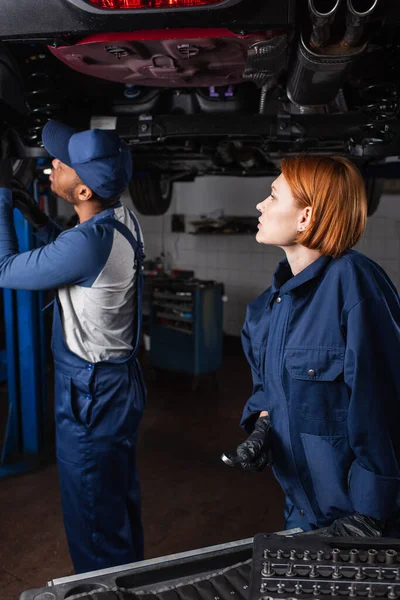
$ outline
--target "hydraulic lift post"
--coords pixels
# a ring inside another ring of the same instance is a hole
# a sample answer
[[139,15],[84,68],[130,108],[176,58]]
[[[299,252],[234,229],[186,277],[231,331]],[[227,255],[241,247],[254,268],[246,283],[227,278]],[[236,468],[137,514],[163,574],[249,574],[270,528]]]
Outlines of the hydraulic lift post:
[[[43,445],[46,419],[45,346],[44,317],[43,312],[44,296],[43,292],[3,289],[7,369],[7,384],[8,410],[6,430],[0,458],[0,478],[28,470],[38,465]],[[31,227],[18,210],[14,210],[14,222],[20,253],[33,249],[39,245]],[[36,180],[33,189],[35,200],[39,201],[39,188]]]

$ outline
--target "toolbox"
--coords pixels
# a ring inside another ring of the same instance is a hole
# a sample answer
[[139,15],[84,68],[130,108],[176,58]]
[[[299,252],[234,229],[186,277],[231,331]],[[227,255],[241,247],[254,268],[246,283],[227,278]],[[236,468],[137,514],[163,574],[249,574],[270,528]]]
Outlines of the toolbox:
[[381,599],[396,600],[400,598],[400,540],[384,538],[330,538],[313,535],[299,535],[300,529],[272,534],[259,534],[252,538],[104,570],[53,580],[44,588],[27,591],[21,595],[20,600],[152,600],[338,600],[342,598]]
[[151,295],[150,314],[150,336],[151,340],[150,359],[152,367],[157,368],[185,372],[195,376],[216,371],[221,367],[222,361],[223,285],[212,281],[191,280],[185,281],[169,279],[153,282]]

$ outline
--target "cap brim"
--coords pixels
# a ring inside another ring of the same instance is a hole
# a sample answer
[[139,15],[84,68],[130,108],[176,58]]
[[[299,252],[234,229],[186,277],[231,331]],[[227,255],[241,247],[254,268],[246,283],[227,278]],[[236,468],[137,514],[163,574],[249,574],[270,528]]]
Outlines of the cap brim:
[[71,166],[71,161],[69,156],[68,147],[71,138],[77,131],[77,130],[56,120],[50,120],[43,129],[42,134],[42,142],[45,148],[50,155],[56,158],[66,165]]

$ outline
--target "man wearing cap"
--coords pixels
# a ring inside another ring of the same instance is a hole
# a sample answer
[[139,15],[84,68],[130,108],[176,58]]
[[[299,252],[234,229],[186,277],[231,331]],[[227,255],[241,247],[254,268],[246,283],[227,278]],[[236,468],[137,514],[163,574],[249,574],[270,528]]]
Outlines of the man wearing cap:
[[52,346],[55,363],[55,410],[58,468],[65,528],[76,573],[97,570],[143,559],[143,534],[141,520],[140,493],[136,463],[136,440],[146,395],[142,374],[136,355],[140,335],[143,249],[142,234],[136,217],[118,201],[133,174],[130,151],[114,132],[99,130],[77,131],[57,121],[50,121],[43,130],[43,145],[54,158],[51,177],[51,191],[73,205],[80,222],[75,228],[63,231],[38,209],[28,210],[25,216],[38,230],[37,234],[45,244],[41,248],[20,254],[13,224],[11,182],[12,171],[9,159],[0,160],[0,287],[30,290],[57,289],[54,311]]

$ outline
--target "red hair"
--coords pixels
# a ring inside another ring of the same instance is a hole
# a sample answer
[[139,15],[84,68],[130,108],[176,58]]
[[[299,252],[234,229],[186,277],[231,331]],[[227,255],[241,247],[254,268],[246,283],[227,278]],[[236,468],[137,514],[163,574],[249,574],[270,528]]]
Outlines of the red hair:
[[367,216],[367,203],[365,183],[357,167],[346,158],[339,156],[326,157],[322,156],[300,155],[301,156],[284,158],[281,163],[281,170],[290,187],[295,200],[301,208],[308,206],[312,207],[311,223],[306,230],[298,235],[297,242],[310,249],[318,249],[322,254],[337,257],[357,243],[365,228]]

